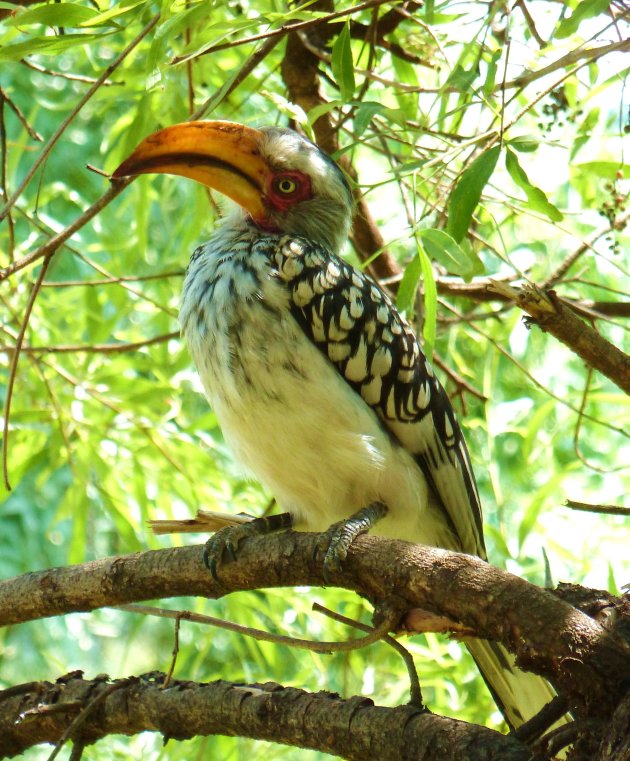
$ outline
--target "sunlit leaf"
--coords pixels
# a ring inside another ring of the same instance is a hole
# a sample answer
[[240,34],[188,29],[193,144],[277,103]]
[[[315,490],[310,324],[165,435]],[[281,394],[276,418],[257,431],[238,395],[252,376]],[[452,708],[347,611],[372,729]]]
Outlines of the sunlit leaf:
[[353,119],[356,138],[361,137],[371,122],[375,114],[382,112],[384,110],[384,106],[378,102],[368,101],[364,101],[359,106],[356,111]]
[[402,278],[399,284],[396,296],[396,305],[399,310],[405,312],[412,308],[420,279],[422,271],[419,255],[413,257],[405,267]]
[[66,34],[62,36],[32,37],[30,40],[3,46],[0,50],[0,60],[11,61],[15,61],[36,53],[46,55],[51,55],[61,53],[77,46],[87,44],[95,40],[96,36],[92,34]]
[[540,145],[540,141],[536,138],[532,136],[520,136],[507,141],[506,141],[509,146],[515,150],[522,153],[532,153],[536,151]]
[[446,229],[455,241],[461,241],[466,234],[470,225],[474,211],[478,204],[482,193],[496,166],[501,148],[497,145],[479,155],[464,171],[460,177],[455,188],[452,192],[448,210],[448,220]]
[[333,44],[331,60],[331,65],[334,77],[340,89],[341,99],[345,101],[351,100],[355,87],[354,66],[352,54],[350,32],[348,23],[347,22]]
[[531,184],[526,173],[522,168],[515,153],[508,149],[506,151],[506,167],[512,179],[525,193],[527,197],[528,205],[532,210],[544,214],[553,221],[558,222],[563,219],[563,215],[553,204],[549,202],[544,192],[539,188]]
[[476,274],[483,270],[477,257],[473,254],[471,249],[467,251],[464,247],[458,244],[447,232],[437,229],[427,229],[418,231],[418,235],[422,240],[427,254],[445,267],[449,273],[458,275],[468,281]]
[[472,85],[479,76],[479,72],[478,68],[465,69],[458,63],[447,79],[444,85],[445,88],[452,88],[463,92],[467,92],[471,89]]
[[61,27],[73,27],[92,20],[99,15],[97,11],[91,7],[74,3],[52,3],[40,5],[22,11],[2,21],[9,26],[24,26],[38,24]]
[[577,32],[578,28],[582,21],[604,13],[608,10],[609,6],[608,0],[580,0],[572,11],[571,15],[562,19],[553,36],[558,39],[563,39]]

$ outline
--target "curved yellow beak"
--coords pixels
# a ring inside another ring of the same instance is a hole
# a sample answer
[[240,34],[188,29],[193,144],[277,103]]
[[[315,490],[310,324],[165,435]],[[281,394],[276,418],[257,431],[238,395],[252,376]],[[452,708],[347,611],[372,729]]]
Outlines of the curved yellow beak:
[[171,126],[153,133],[142,141],[133,152],[111,175],[113,179],[149,173],[163,173],[183,176],[197,181],[226,195],[246,210],[255,221],[263,221],[269,216],[264,194],[271,174],[270,168],[261,157],[260,149],[262,138],[261,131],[240,124],[224,121],[192,121]]

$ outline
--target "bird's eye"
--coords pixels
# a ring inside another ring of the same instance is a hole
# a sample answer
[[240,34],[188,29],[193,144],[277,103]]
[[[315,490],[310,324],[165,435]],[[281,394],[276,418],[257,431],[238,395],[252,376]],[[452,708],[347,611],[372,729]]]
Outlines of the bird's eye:
[[272,179],[267,191],[268,199],[272,207],[279,211],[286,211],[293,206],[312,197],[311,183],[308,175],[298,171],[287,171],[276,174]]
[[281,194],[286,196],[294,194],[298,188],[298,184],[292,177],[278,177],[275,182],[275,189]]

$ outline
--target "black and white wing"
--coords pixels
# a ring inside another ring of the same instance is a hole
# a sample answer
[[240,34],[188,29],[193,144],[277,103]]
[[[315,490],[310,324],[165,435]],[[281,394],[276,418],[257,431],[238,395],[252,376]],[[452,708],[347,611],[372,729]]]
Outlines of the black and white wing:
[[461,550],[485,557],[482,528],[481,506],[466,444],[447,395],[422,351],[412,328],[400,314],[391,300],[370,278],[324,248],[305,239],[286,236],[268,252],[279,277],[289,287],[291,312],[307,335],[329,359],[343,377],[378,415],[383,423],[415,458],[444,508],[448,521],[461,543]]

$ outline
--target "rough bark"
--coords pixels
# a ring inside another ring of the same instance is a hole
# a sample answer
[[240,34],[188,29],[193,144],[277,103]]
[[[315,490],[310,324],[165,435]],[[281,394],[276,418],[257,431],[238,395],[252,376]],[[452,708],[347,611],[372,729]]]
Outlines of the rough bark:
[[205,684],[173,681],[164,689],[164,674],[155,674],[112,681],[107,677],[89,681],[76,672],[54,683],[36,682],[0,694],[0,758],[12,757],[37,744],[56,743],[77,717],[81,719],[69,733],[75,743],[86,746],[110,734],[132,735],[144,731],[161,732],[165,739],[181,740],[200,735],[241,736],[318,750],[351,760],[379,759],[383,761],[529,761],[531,753],[517,740],[486,728],[431,714],[409,705],[390,708],[375,706],[370,699],[357,697],[346,700],[328,692],[310,693],[272,683],[247,685],[220,681]]
[[531,317],[531,321],[566,345],[590,366],[605,375],[624,391],[630,394],[630,357],[608,341],[579,317],[566,305],[561,302],[554,290],[542,290],[533,285],[528,285],[517,289],[503,283],[495,283],[493,289],[509,297],[524,311]]
[[[342,574],[334,581],[377,604],[393,600],[401,601],[408,609],[422,608],[456,620],[481,637],[502,641],[517,657],[517,662],[523,667],[547,677],[579,717],[610,719],[630,680],[630,645],[622,629],[609,629],[549,592],[471,556],[365,535],[352,544]],[[108,558],[79,566],[47,570],[0,582],[0,624],[7,625],[42,617],[143,600],[194,594],[217,598],[230,591],[283,586],[324,585],[321,558],[316,558],[320,535],[290,532],[243,541],[237,562],[224,562],[219,570],[222,587],[212,580],[202,563],[202,547],[196,546],[147,552],[124,557]]]

